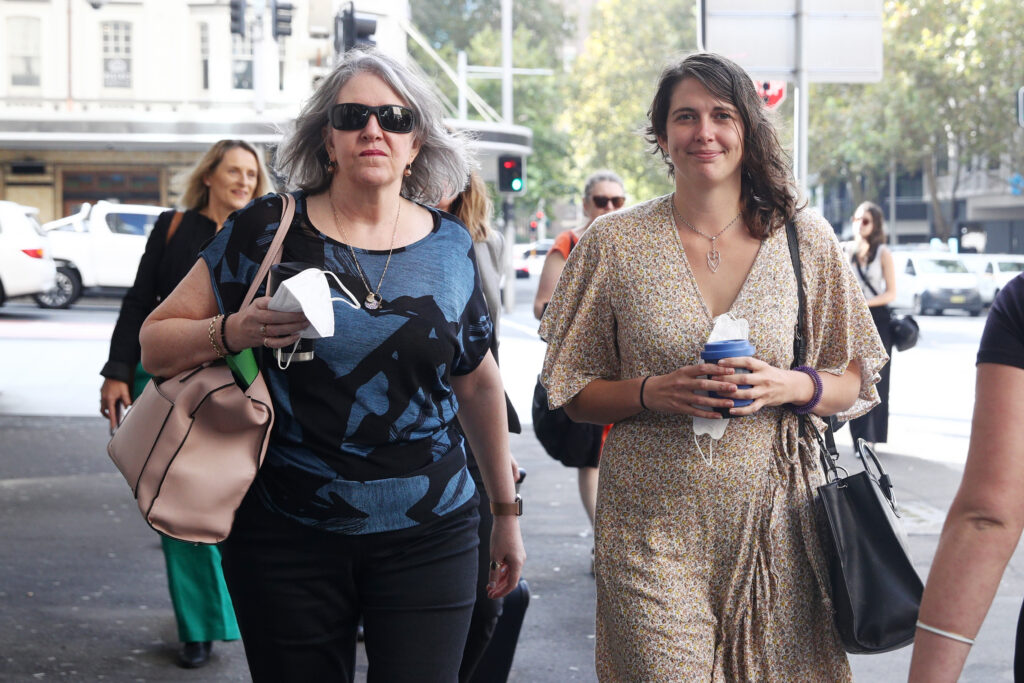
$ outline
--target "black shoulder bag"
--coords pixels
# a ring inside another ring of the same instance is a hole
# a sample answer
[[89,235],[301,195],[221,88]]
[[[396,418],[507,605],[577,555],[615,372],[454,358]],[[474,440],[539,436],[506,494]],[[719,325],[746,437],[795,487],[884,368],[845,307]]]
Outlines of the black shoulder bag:
[[[531,408],[534,432],[546,452],[553,458],[568,467],[582,467],[593,461],[600,451],[603,431],[603,426],[586,423],[577,423],[570,419],[563,408],[549,409],[547,391],[538,375]],[[570,235],[570,252],[577,242],[575,235]]]
[[[899,315],[892,312],[889,323],[889,330],[894,346],[901,352],[911,349],[916,345],[919,337],[919,325],[911,315]],[[866,277],[855,254],[851,259],[858,273],[861,280],[868,288],[874,296],[878,296],[878,292]]]
[[[823,438],[807,416],[800,416],[800,436],[810,431],[817,441],[826,483],[818,488],[818,501],[827,522],[824,552],[829,564],[836,626],[846,652],[862,654],[882,653],[909,645],[913,641],[923,585],[910,560],[890,477],[884,471],[874,452],[863,439],[858,439],[854,448],[865,470],[852,475],[836,465],[838,454],[830,429]],[[803,331],[806,312],[796,230],[788,224],[787,235],[798,291],[799,313],[794,336],[794,367],[804,364],[805,346]]]

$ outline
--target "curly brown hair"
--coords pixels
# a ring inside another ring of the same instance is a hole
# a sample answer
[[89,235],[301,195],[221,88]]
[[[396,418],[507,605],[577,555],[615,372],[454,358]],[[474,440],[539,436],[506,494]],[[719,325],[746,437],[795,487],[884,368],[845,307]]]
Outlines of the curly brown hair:
[[735,62],[714,53],[696,53],[688,56],[663,70],[648,114],[649,124],[644,130],[645,140],[651,144],[651,152],[662,157],[668,168],[668,175],[673,178],[675,170],[671,160],[658,143],[667,137],[667,124],[672,95],[677,84],[686,78],[695,78],[715,97],[736,107],[743,125],[743,147],[741,193],[741,203],[743,218],[751,234],[762,240],[790,220],[801,207],[797,205],[798,192],[792,177],[790,166],[773,125],[749,75]]

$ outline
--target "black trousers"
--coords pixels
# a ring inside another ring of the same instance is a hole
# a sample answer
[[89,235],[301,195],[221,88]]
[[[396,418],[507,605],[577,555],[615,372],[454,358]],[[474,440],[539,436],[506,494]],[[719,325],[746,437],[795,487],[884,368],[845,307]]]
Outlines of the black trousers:
[[356,629],[359,618],[363,618],[369,682],[456,682],[475,597],[477,577],[478,516],[475,507],[431,524],[428,528],[348,537],[306,526],[269,512],[251,491],[240,509],[230,537],[221,545],[224,574],[232,597],[253,682],[267,682],[354,681]]
[[855,443],[858,438],[862,438],[871,443],[887,443],[887,438],[889,415],[889,390],[893,342],[889,327],[891,312],[889,306],[878,306],[869,309],[879,335],[890,360],[879,372],[880,378],[876,386],[881,402],[866,414],[849,422],[852,437]]

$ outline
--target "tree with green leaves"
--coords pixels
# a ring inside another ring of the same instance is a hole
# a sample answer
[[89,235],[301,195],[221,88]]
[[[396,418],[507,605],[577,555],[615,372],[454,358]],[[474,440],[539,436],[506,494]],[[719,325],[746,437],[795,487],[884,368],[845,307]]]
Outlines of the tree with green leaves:
[[[1013,94],[1024,82],[1024,16],[1018,0],[887,0],[883,25],[884,75],[881,83],[864,85],[819,85],[811,90],[811,168],[825,182],[850,181],[855,199],[876,199],[891,162],[906,172],[922,171],[933,208],[936,235],[944,239],[952,234],[952,211],[964,180],[970,172],[1000,173],[998,161],[1009,154],[1012,168],[1021,169],[1020,132],[1016,127]],[[938,164],[948,159],[948,183],[940,188]]]
[[592,31],[587,39],[584,51],[577,59],[572,74],[572,107],[567,107],[560,122],[569,132],[572,166],[569,172],[577,188],[591,171],[603,168],[612,169],[623,177],[627,191],[635,200],[645,200],[671,191],[672,186],[661,159],[651,154],[641,132],[647,121],[647,113],[661,71],[671,60],[696,49],[695,24],[695,3],[691,0],[604,0],[596,5]]
[[[562,67],[562,48],[575,29],[559,5],[548,0],[515,0],[513,7],[513,61],[516,68],[547,68],[555,72],[550,76],[539,75],[515,76],[513,90],[514,122],[533,130],[533,153],[526,161],[527,189],[518,199],[519,203],[532,208],[544,200],[550,203],[571,191],[565,180],[568,154],[568,134],[557,125],[557,119],[565,105],[567,76]],[[469,64],[477,66],[501,66],[501,0],[470,2],[464,0],[438,0],[412,4],[412,20],[446,62],[454,68],[458,51],[466,51]],[[457,89],[416,46],[410,46],[411,53],[432,76],[444,95],[454,102],[457,97]],[[470,85],[496,110],[501,110],[501,87],[500,80],[471,80]]]

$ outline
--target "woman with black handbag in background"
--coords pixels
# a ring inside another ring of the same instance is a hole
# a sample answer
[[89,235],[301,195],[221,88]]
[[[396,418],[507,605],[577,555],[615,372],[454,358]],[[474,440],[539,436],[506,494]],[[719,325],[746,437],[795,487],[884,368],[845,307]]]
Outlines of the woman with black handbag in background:
[[[582,209],[587,223],[559,234],[546,257],[540,277],[533,307],[535,318],[541,319],[572,250],[596,219],[624,207],[626,199],[623,180],[612,170],[600,170],[589,175],[584,186]],[[584,450],[592,453],[588,459],[578,464],[569,460],[565,447],[558,455],[551,454],[567,466],[576,468],[580,496],[592,529],[594,524],[599,474],[598,470],[601,446],[611,426],[605,425],[596,444]],[[571,428],[589,435],[588,443],[595,439],[589,432],[595,431],[590,425]],[[591,561],[591,574],[595,569]]]
[[889,393],[893,339],[891,332],[891,304],[895,299],[897,291],[893,256],[886,244],[886,236],[881,208],[872,202],[864,202],[857,207],[853,219],[855,239],[845,244],[844,248],[866,300],[876,328],[890,360],[880,371],[880,378],[876,386],[880,401],[869,413],[850,421],[850,433],[854,443],[861,437],[873,448],[878,443],[886,443],[888,439]]
[[[160,215],[150,235],[133,285],[123,299],[121,311],[112,336],[109,358],[101,372],[105,378],[101,388],[101,414],[109,419],[112,430],[116,428],[122,411],[141,393],[151,376],[141,368],[139,334],[144,319],[175,287],[195,263],[202,246],[219,231],[230,214],[269,190],[270,184],[263,162],[255,148],[242,140],[222,140],[213,145],[190,173],[181,200],[187,211],[169,211]],[[184,668],[197,668],[207,663],[214,640],[237,640],[240,635],[220,565],[220,554],[217,546],[192,544],[160,536],[166,563],[169,587],[181,644],[177,663]]]

